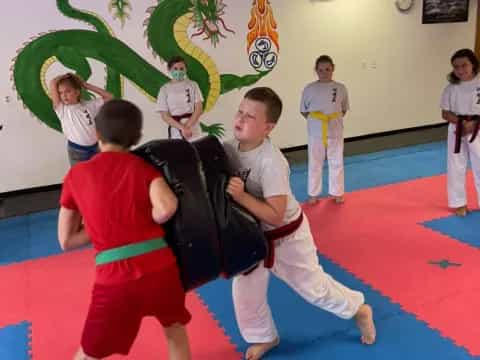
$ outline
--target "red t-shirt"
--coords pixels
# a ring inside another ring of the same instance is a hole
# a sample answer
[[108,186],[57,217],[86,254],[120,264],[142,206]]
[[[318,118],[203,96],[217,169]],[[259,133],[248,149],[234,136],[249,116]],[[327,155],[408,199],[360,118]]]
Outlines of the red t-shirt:
[[[136,156],[126,152],[101,152],[88,161],[80,163],[73,167],[65,177],[60,202],[62,207],[79,211],[82,215],[86,229],[95,249],[99,251],[155,238],[163,237],[165,233],[162,227],[154,222],[151,215],[152,207],[149,196],[149,187],[152,181],[161,175],[155,168]],[[149,253],[102,265],[96,266],[96,282],[106,284],[115,283],[137,279],[146,274],[161,270],[167,267],[176,266],[176,261],[173,253],[170,248],[164,248]]]

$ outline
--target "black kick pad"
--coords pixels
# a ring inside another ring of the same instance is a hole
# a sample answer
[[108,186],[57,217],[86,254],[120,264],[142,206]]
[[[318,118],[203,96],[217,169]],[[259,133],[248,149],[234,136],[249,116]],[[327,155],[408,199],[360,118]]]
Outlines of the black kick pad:
[[268,249],[268,243],[257,220],[244,209],[234,202],[226,192],[228,181],[233,173],[227,156],[222,145],[216,137],[208,136],[191,143],[196,149],[203,166],[208,191],[217,223],[221,247],[222,276],[229,277],[244,272],[255,266],[266,257]]
[[207,186],[200,161],[194,148],[187,142],[183,140],[153,140],[137,148],[132,152],[162,171],[167,182],[178,197],[179,205],[176,214],[165,224],[166,240],[176,255],[184,288],[190,290],[218,277],[222,271],[219,239],[216,222],[207,191]]

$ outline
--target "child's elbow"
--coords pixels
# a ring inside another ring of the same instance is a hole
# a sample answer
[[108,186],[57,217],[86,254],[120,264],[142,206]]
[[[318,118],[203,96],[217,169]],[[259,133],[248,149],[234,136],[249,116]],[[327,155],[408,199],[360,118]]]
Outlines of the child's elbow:
[[65,251],[71,250],[70,249],[68,240],[69,239],[64,236],[59,236],[59,244],[62,250]]
[[153,219],[156,223],[161,224],[162,224],[168,221],[174,215],[177,210],[178,206],[178,202],[177,198],[172,198],[171,200],[164,204],[163,204],[162,208],[154,208],[152,214]]

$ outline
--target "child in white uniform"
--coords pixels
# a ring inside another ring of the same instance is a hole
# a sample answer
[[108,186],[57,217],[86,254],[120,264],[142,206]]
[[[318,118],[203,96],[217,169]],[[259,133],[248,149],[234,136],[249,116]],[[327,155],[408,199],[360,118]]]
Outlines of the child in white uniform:
[[168,137],[175,139],[184,139],[190,142],[201,135],[199,120],[202,113],[202,107],[203,97],[197,83],[186,78],[186,65],[183,57],[174,57],[168,63],[168,69],[171,73],[172,79],[160,89],[157,99],[157,109],[161,114],[162,119],[168,124]]
[[270,271],[289,285],[307,301],[344,319],[355,318],[360,329],[362,342],[372,344],[375,340],[375,329],[371,307],[364,303],[364,297],[362,293],[349,289],[324,272],[319,262],[309,224],[291,190],[289,182],[289,165],[279,149],[272,144],[268,136],[275,126],[281,114],[282,104],[277,94],[268,88],[254,88],[247,92],[234,119],[234,140],[225,144],[226,151],[238,173],[248,174],[245,184],[239,177],[233,177],[228,184],[227,191],[234,200],[254,214],[261,222],[266,234],[276,233],[273,262],[267,265],[262,263],[254,270],[248,274],[235,277],[233,281],[233,299],[237,321],[242,335],[246,341],[252,344],[246,352],[246,360],[258,360],[268,351],[279,344],[279,337],[267,301],[267,290]]
[[[60,121],[63,132],[68,141],[67,147],[69,160],[71,167],[78,162],[88,160],[98,152],[97,139],[94,119],[102,105],[113,97],[110,93],[105,90],[84,81],[74,74],[69,73],[64,75],[58,76],[50,82],[50,95],[54,110]],[[85,101],[80,98],[82,88],[89,90],[101,96],[100,98]]]
[[349,108],[349,101],[346,87],[342,84],[332,80],[334,65],[332,59],[325,54],[316,59],[315,70],[318,76],[318,80],[307,85],[303,90],[300,107],[301,114],[307,119],[308,133],[308,192],[310,205],[316,203],[322,191],[322,176],[325,157],[327,157],[329,170],[329,194],[334,197],[337,203],[344,203],[344,176],[343,153],[344,148],[343,129],[343,118]]
[[[480,194],[480,138],[474,135],[479,120],[476,116],[480,115],[480,79],[478,75],[479,67],[479,61],[471,49],[462,49],[455,52],[451,59],[453,70],[449,76],[450,83],[443,92],[441,100],[442,117],[449,122],[448,135],[447,180],[448,204],[458,216],[464,216],[468,213],[466,191],[466,176],[468,160],[470,157],[477,193]],[[455,149],[457,133],[459,135],[457,149]]]

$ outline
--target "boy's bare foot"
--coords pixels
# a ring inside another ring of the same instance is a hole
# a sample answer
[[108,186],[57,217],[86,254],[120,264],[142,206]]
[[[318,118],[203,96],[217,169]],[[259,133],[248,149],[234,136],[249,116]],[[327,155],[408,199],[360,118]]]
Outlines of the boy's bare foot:
[[467,215],[468,211],[468,210],[467,206],[461,206],[463,207],[459,207],[455,209],[455,215],[463,217]]
[[318,197],[314,197],[310,196],[308,199],[307,203],[312,206],[317,204],[319,200],[319,198]]
[[277,338],[271,342],[265,343],[259,343],[251,345],[247,350],[245,354],[245,359],[248,360],[258,360],[262,358],[266,353],[275,347],[278,346],[280,341],[279,338]]
[[359,309],[355,317],[356,322],[359,329],[361,333],[361,340],[363,344],[372,345],[375,341],[376,335],[376,331],[375,326],[373,320],[373,312],[370,306],[364,303]]
[[334,196],[335,203],[338,204],[343,204],[345,201],[344,196]]

